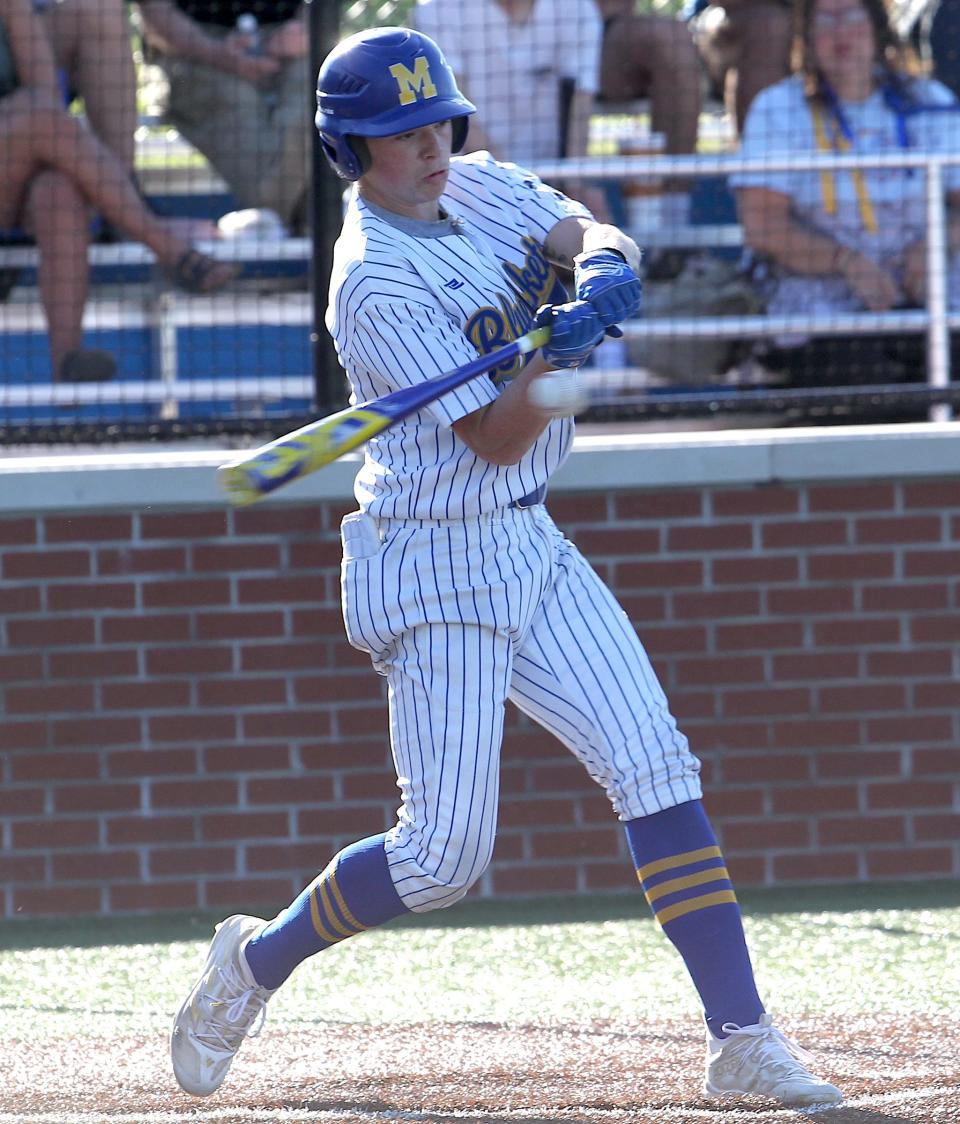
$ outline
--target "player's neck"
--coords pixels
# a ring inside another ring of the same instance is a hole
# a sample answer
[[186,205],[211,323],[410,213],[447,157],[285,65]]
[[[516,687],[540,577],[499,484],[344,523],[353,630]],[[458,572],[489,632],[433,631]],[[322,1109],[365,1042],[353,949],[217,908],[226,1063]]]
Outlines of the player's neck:
[[384,210],[400,216],[426,222],[438,222],[441,218],[441,208],[438,200],[432,200],[420,202],[410,202],[399,200],[380,191],[373,185],[361,182],[357,185],[360,196],[366,201],[374,204]]

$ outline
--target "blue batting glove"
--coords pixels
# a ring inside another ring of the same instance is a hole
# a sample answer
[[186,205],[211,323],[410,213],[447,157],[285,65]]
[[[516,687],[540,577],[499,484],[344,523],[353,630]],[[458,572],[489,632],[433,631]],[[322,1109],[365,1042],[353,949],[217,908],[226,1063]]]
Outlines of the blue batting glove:
[[548,326],[551,330],[551,339],[542,349],[543,359],[552,366],[558,368],[569,368],[581,366],[604,337],[604,326],[593,306],[585,301],[577,301],[561,305],[544,305],[537,311],[536,326]]
[[638,313],[642,297],[642,282],[618,252],[611,250],[597,250],[578,257],[575,266],[574,279],[577,299],[587,301],[593,306],[610,335],[623,335],[614,325]]

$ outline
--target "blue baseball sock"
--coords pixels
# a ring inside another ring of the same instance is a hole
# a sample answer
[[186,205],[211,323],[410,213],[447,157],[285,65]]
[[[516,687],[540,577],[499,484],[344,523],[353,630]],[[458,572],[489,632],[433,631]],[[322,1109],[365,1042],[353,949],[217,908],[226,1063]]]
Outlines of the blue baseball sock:
[[354,843],[340,851],[317,878],[286,908],[246,945],[245,954],[252,973],[260,986],[272,990],[280,986],[298,964],[308,957],[340,941],[408,912],[397,893],[389,872],[382,834]]
[[700,801],[692,801],[624,824],[637,874],[656,920],[681,955],[701,999],[708,1028],[718,1038],[726,1037],[721,1028],[726,1022],[744,1026],[756,1024],[765,1009],[758,995],[739,908],[718,843]]

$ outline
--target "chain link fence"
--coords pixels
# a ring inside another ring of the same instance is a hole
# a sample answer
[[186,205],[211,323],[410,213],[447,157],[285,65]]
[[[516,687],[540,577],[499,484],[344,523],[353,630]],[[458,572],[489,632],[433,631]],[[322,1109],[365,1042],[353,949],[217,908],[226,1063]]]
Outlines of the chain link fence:
[[4,441],[113,440],[135,437],[284,429],[342,397],[342,376],[318,323],[314,295],[322,287],[326,263],[313,261],[315,244],[329,257],[327,233],[339,227],[340,192],[315,152],[312,122],[316,65],[339,36],[337,4],[263,1],[183,4],[180,9],[146,0],[129,6],[120,0],[80,0],[35,7],[29,27],[8,26],[0,42],[11,62],[6,185],[0,188],[0,429]]
[[[590,373],[596,419],[769,413],[812,420],[926,417],[935,402],[943,418],[958,395],[950,374],[958,328],[960,222],[942,207],[959,201],[960,118],[943,87],[932,87],[937,51],[917,39],[920,69],[890,70],[852,123],[831,104],[792,106],[786,93],[789,14],[781,0],[757,1],[773,17],[763,53],[781,92],[756,97],[752,119],[728,95],[752,74],[745,28],[723,23],[713,5],[599,0],[536,0],[527,20],[513,26],[495,0],[280,0],[181,0],[201,57],[155,1],[79,0],[100,19],[98,34],[72,37],[61,5],[38,6],[27,45],[6,29],[7,79],[0,49],[0,95],[6,87],[18,141],[0,197],[0,434],[7,443],[229,433],[279,433],[342,405],[346,385],[322,323],[332,247],[341,221],[342,187],[323,162],[311,123],[316,68],[338,38],[369,26],[414,23],[437,38],[479,109],[470,140],[527,166],[632,234],[645,251],[645,316],[597,351]],[[901,29],[921,38],[935,23],[927,10]],[[59,87],[40,107],[26,86],[48,92],[47,70]],[[892,154],[889,165],[846,166],[879,152]],[[784,153],[809,157],[805,168],[776,165]],[[893,83],[906,100],[898,108],[887,94]]]

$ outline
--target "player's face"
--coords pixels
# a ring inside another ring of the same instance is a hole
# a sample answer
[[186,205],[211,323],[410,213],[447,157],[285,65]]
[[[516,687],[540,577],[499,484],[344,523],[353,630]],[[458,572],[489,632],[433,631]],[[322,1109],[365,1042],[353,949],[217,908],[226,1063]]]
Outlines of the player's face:
[[438,199],[445,189],[448,178],[452,136],[452,123],[448,120],[418,128],[407,133],[381,138],[367,138],[372,165],[360,180],[361,194],[367,199],[395,213],[409,217],[431,221],[439,218]]

